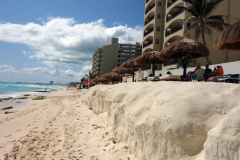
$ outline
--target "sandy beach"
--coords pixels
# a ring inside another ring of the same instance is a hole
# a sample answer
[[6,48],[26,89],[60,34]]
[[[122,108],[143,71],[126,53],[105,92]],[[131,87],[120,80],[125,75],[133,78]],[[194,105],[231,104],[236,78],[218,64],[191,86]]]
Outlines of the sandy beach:
[[97,85],[89,89],[60,91],[44,100],[31,100],[26,106],[14,108],[15,113],[0,115],[0,160],[8,159],[39,160],[65,159],[104,160],[221,160],[238,160],[240,157],[240,143],[239,139],[240,121],[240,102],[239,100],[240,88],[239,84],[235,84],[203,82],[146,82],[144,83],[127,83],[112,85]]
[[107,123],[107,113],[97,114],[86,106],[83,106],[80,101],[81,95],[88,90],[77,91],[79,90],[67,90],[65,91],[60,91],[44,100],[40,100],[30,101],[26,106],[14,108],[15,113],[7,114],[0,114],[0,160],[9,159],[41,159],[45,160],[52,159],[70,159],[103,160],[114,160],[116,159],[137,160],[128,148],[128,145],[124,143],[116,143],[111,127]]

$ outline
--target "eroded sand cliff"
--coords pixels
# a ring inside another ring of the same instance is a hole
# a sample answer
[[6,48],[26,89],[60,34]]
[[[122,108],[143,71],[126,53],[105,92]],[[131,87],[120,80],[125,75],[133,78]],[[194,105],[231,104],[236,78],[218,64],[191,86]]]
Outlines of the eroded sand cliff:
[[144,160],[188,159],[224,160],[227,159],[236,160],[240,159],[240,149],[239,144],[240,136],[240,102],[239,98],[240,92],[240,86],[237,84],[216,83],[174,82],[148,82],[146,83],[128,83],[113,85],[101,85],[92,87],[81,97],[81,101],[97,113],[107,112],[108,123],[111,125],[117,141],[128,143],[131,150],[139,159]]

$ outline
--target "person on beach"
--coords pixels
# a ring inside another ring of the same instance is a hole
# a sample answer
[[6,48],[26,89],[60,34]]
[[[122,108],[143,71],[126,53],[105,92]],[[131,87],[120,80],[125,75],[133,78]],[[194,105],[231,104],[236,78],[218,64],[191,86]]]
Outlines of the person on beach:
[[204,79],[205,81],[210,78],[211,74],[212,74],[212,70],[210,69],[208,64],[206,64],[205,66],[206,70],[205,68]]
[[45,91],[47,91],[47,87],[46,86]]
[[215,67],[214,71],[216,72],[216,76],[218,77],[222,77],[224,73],[223,67],[222,66],[219,66]]
[[210,81],[211,81],[215,79],[216,78],[221,77],[225,77],[223,76],[224,72],[223,67],[221,66],[217,66],[216,68],[215,66],[213,73],[214,73],[216,74],[208,79]]
[[186,78],[183,79],[185,80],[192,80],[192,76],[196,74],[196,73],[201,67],[200,63],[197,63],[197,66],[194,71],[189,74]]

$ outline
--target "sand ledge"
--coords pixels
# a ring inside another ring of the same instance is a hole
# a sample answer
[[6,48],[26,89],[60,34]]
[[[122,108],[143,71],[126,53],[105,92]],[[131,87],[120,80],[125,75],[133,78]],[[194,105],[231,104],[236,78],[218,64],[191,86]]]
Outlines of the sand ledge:
[[[117,141],[127,143],[134,154],[142,160],[175,159],[180,159],[184,160],[197,159],[215,160],[220,159],[239,159],[240,155],[238,151],[240,148],[239,141],[234,141],[232,137],[238,137],[240,128],[240,118],[234,113],[240,109],[240,103],[239,98],[240,90],[240,86],[235,84],[204,83],[198,83],[190,82],[186,83],[180,82],[149,82],[147,83],[129,83],[107,86],[96,86],[89,89],[81,98],[82,102],[99,114],[107,111],[108,122],[112,127]],[[232,145],[236,146],[231,148]]]

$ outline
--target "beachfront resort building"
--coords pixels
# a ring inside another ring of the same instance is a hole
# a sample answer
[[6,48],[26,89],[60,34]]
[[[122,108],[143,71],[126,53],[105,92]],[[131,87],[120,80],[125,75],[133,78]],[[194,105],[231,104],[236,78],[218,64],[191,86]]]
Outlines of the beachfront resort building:
[[[182,26],[182,21],[191,15],[187,12],[180,9],[174,7],[178,6],[182,6],[187,4],[181,0],[144,0],[145,5],[144,18],[143,43],[142,53],[152,49],[160,51],[165,47],[169,45],[181,36],[183,35],[188,38],[195,39],[194,31],[186,32],[184,35],[184,30],[192,24],[186,24]],[[206,35],[206,40],[207,46],[211,52],[209,57],[211,64],[216,64],[229,62],[236,61],[240,60],[240,51],[220,51],[213,47],[214,41],[219,32],[213,29],[212,40],[210,40]],[[225,15],[234,17],[240,19],[239,8],[240,4],[240,0],[226,0],[222,2],[212,14],[213,15]],[[176,68],[178,61],[175,60],[168,64],[163,64],[162,67],[157,67],[164,70]],[[200,63],[205,66],[206,62],[206,58],[200,58],[195,60],[195,63]],[[235,20],[227,20],[225,21],[232,24],[236,22]],[[202,42],[201,35],[198,41]]]
[[118,43],[118,38],[112,38],[109,43],[109,45],[104,46],[101,48],[97,49],[97,50],[93,55],[92,68],[92,72],[95,74],[99,75],[103,75],[107,73],[113,71],[111,70],[118,66],[119,66],[124,62],[129,59],[141,55],[142,51],[142,47],[140,43],[137,42],[136,44],[124,44]]

